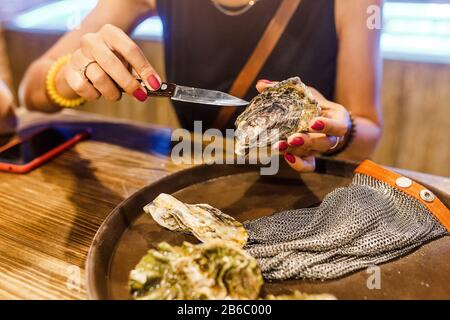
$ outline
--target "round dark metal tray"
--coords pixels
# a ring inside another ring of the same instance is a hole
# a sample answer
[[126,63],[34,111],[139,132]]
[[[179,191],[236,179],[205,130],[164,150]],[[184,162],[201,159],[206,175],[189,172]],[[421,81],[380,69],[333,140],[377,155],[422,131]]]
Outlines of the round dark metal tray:
[[[197,243],[196,239],[190,236],[165,230],[153,221],[151,217],[141,209],[161,193],[168,193],[187,203],[207,203],[224,211],[240,221],[244,221],[287,209],[315,206],[319,204],[324,196],[336,188],[350,183],[356,165],[352,163],[327,160],[319,160],[316,173],[299,176],[286,167],[282,167],[277,176],[260,176],[258,166],[228,165],[202,165],[178,172],[154,183],[140,190],[115,208],[99,229],[92,243],[86,263],[86,275],[87,291],[89,299],[130,299],[127,284],[129,272],[146,252],[160,242],[165,241],[177,245],[185,241]],[[281,294],[295,289],[310,293],[332,293],[339,299],[415,299],[450,298],[450,237],[444,237],[425,246],[405,257],[380,266],[381,290],[368,285],[373,274],[363,270],[338,280],[319,282],[296,280],[266,283],[263,289],[265,293]]]

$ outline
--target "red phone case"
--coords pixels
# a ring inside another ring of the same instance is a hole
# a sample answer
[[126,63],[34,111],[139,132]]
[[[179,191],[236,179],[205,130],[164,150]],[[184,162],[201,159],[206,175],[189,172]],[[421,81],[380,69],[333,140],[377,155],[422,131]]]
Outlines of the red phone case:
[[[24,174],[29,172],[40,166],[49,160],[75,145],[75,144],[89,136],[89,131],[85,131],[77,134],[72,138],[67,141],[28,163],[21,165],[0,162],[0,171],[5,171],[15,173]],[[21,140],[15,140],[0,148],[0,152],[9,148],[21,142]]]

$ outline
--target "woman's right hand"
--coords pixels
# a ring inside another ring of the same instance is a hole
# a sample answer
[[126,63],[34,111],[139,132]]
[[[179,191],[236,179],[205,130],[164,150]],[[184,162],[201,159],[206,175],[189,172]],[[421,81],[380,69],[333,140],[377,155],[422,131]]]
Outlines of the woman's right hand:
[[[89,33],[82,36],[80,48],[73,53],[70,60],[59,74],[56,82],[58,92],[65,97],[72,98],[79,96],[91,101],[103,96],[110,101],[116,101],[120,99],[123,91],[142,102],[147,99],[147,95],[137,78],[142,79],[149,90],[159,90],[161,83],[161,79],[135,42],[121,29],[110,24],[106,24],[97,33]],[[84,74],[82,70],[84,66],[90,62]]]

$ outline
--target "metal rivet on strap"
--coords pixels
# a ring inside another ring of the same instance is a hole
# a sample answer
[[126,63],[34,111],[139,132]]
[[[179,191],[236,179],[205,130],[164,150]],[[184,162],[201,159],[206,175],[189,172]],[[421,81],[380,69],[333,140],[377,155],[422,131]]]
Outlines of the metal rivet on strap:
[[406,177],[400,177],[395,181],[396,185],[402,188],[408,188],[412,186],[412,180]]
[[429,202],[433,202],[436,198],[436,196],[430,191],[426,189],[424,189],[420,191],[420,196],[424,201]]

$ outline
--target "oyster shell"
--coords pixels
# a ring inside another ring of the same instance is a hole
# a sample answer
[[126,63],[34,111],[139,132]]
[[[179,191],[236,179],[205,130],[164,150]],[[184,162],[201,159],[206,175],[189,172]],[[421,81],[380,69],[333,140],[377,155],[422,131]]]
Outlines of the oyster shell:
[[194,234],[193,235],[202,242],[207,242],[220,239],[221,240],[234,243],[242,248],[246,244],[248,237],[247,232],[241,223],[217,209],[207,204],[186,204],[167,194],[162,193],[153,202],[144,207],[144,211],[151,214],[154,220],[159,224],[169,230]]
[[[294,77],[278,83],[274,87],[270,87],[252,100],[247,108],[236,120],[236,154],[244,155],[254,148],[261,147],[269,147],[280,140],[286,139],[289,136],[297,132],[306,132],[310,121],[314,118],[320,115],[321,109],[319,104],[305,84],[301,82],[300,78]],[[278,134],[272,130],[278,129]]]
[[230,299],[256,299],[264,282],[256,260],[240,248],[229,242],[215,241],[204,244],[194,245],[186,243],[178,247],[172,246],[166,243],[160,243],[156,249],[149,250],[148,252],[131,272],[129,278],[129,287],[134,299],[169,300]]

